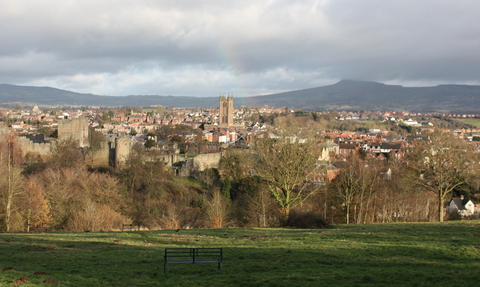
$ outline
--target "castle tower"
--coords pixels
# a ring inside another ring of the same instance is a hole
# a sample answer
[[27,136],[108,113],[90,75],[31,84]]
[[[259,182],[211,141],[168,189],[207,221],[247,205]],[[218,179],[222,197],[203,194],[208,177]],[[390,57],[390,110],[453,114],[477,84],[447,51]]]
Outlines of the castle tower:
[[89,134],[88,125],[88,118],[74,118],[72,119],[66,119],[58,121],[58,139],[61,141],[71,139],[75,141],[79,144],[79,147],[84,147],[88,146],[88,132]]
[[221,94],[219,100],[219,126],[229,127],[234,124],[233,123],[233,114],[234,110],[233,103],[233,95],[225,95]]
[[130,137],[118,137],[116,138],[115,139],[115,166],[119,166],[124,165],[130,154],[131,149],[133,145],[132,140]]

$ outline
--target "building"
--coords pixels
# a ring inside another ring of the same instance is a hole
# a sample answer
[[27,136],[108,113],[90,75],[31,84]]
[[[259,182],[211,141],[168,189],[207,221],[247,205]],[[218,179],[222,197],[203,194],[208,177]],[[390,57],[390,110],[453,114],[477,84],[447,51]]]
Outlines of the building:
[[233,125],[233,114],[234,110],[233,103],[233,95],[230,95],[226,94],[228,95],[220,95],[219,102],[219,126],[225,127],[229,127]]
[[462,216],[466,216],[473,215],[475,211],[475,206],[471,200],[466,198],[462,195],[459,197],[453,197],[451,201],[446,205],[446,212],[449,213],[456,211]]
[[81,148],[88,146],[88,132],[89,134],[88,125],[88,118],[76,118],[74,119],[66,119],[58,121],[58,139],[61,141],[69,140],[70,139],[78,143]]

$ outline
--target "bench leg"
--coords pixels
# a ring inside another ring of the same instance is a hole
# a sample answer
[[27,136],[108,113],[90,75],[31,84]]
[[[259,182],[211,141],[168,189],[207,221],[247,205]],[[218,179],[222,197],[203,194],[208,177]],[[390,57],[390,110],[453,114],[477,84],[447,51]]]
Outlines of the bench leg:
[[167,265],[168,264],[164,263],[164,274],[167,274]]

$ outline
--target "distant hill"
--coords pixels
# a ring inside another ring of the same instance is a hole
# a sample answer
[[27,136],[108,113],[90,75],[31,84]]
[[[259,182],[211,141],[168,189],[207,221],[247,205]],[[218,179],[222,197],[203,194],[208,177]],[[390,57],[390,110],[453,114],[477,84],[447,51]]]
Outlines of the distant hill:
[[218,98],[213,98],[180,97],[170,96],[155,96],[151,95],[139,96],[102,96],[90,94],[77,93],[69,91],[48,87],[41,87],[21,86],[5,84],[0,84],[0,104],[22,104],[59,105],[92,106],[114,107],[125,106],[144,106],[157,105],[181,107],[203,107],[218,106]]
[[396,110],[418,112],[455,112],[480,113],[480,86],[458,85],[441,85],[433,87],[405,87],[394,85],[388,85],[374,82],[343,80],[336,84],[315,88],[294,91],[260,97],[254,97],[248,100],[254,105],[270,105],[280,107],[288,107],[317,110],[329,110],[336,109],[353,110],[360,109],[374,111]]
[[[369,110],[373,111],[398,110],[417,112],[441,112],[480,113],[480,86],[462,85],[441,85],[433,87],[405,87],[374,82],[343,80],[336,84],[320,87],[269,95],[235,99],[235,106],[242,104],[252,107],[260,107],[265,106],[315,110]],[[32,87],[0,84],[0,103],[5,104],[75,105],[92,106],[142,106],[157,105],[181,107],[218,107],[218,97],[199,98],[195,97],[157,96],[152,95],[119,97],[77,93],[48,87]]]

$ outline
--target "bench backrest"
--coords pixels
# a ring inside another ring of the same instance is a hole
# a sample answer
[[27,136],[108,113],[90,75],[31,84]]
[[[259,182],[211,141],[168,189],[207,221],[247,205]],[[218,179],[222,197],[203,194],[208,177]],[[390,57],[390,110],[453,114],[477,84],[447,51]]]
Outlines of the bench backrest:
[[165,248],[165,258],[176,260],[175,259],[179,260],[184,259],[194,259],[192,260],[211,259],[220,260],[221,262],[222,256],[222,248]]

